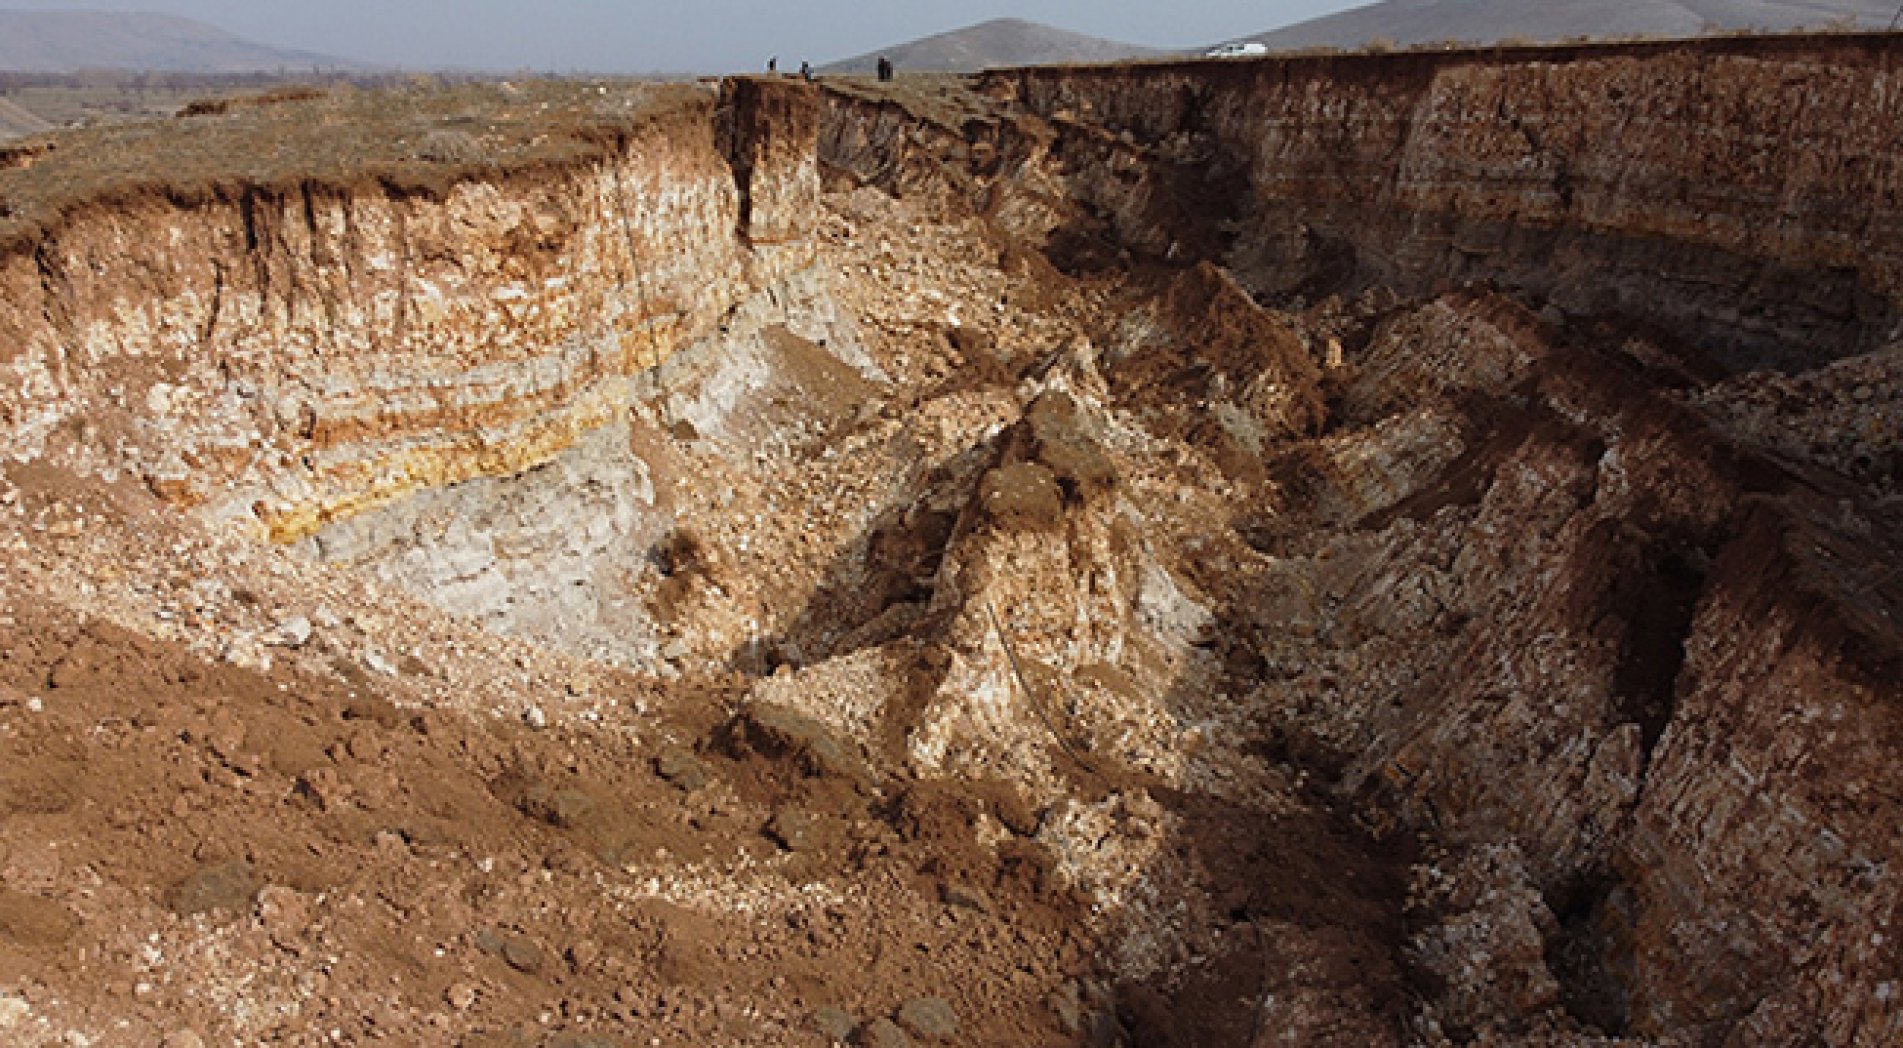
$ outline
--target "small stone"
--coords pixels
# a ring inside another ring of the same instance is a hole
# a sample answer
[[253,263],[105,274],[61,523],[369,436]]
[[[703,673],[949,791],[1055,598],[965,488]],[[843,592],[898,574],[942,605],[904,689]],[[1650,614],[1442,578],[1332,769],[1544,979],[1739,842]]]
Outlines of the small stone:
[[817,844],[818,822],[812,815],[796,808],[787,807],[777,810],[763,831],[766,835],[787,850],[795,852],[809,850]]
[[542,949],[531,938],[520,934],[485,929],[474,933],[473,944],[481,951],[498,957],[511,967],[527,974],[537,974],[545,964],[545,956]]
[[364,728],[353,733],[345,743],[345,750],[352,759],[367,763],[374,763],[380,760],[384,751],[382,741],[374,729]]
[[993,813],[999,823],[1015,835],[1022,837],[1031,837],[1036,835],[1040,827],[1040,814],[1020,797],[1014,790],[1008,790],[993,799]]
[[545,784],[538,783],[527,786],[515,799],[516,808],[527,816],[559,829],[575,829],[589,822],[598,808],[593,798],[583,791],[571,788],[552,788]]
[[455,1011],[466,1011],[473,1007],[478,997],[478,991],[475,985],[465,982],[459,982],[451,985],[445,992],[445,1000]]
[[941,886],[941,900],[949,906],[973,910],[979,913],[988,913],[990,909],[990,901],[983,891],[967,886],[947,883]]
[[1074,981],[1067,984],[1061,991],[1051,994],[1046,1000],[1047,1005],[1055,1016],[1060,1030],[1066,1035],[1074,1037],[1082,1032],[1084,1015],[1077,985]]
[[160,1048],[205,1048],[202,1038],[195,1032],[188,1030],[178,1030],[167,1035],[160,1043]]
[[289,648],[299,648],[308,643],[314,632],[311,620],[301,615],[290,618],[279,624],[270,638],[270,643]]
[[372,650],[365,653],[363,660],[366,667],[376,673],[394,678],[398,672],[396,667],[386,658],[377,651]]
[[501,957],[510,967],[526,974],[534,974],[540,971],[544,963],[544,954],[540,947],[527,937],[518,935],[505,937],[500,953]]
[[858,1033],[855,1043],[866,1048],[910,1048],[912,1042],[902,1029],[890,1019],[882,1017],[863,1027]]
[[808,776],[845,779],[863,784],[873,781],[871,769],[854,753],[854,747],[813,718],[770,703],[753,702],[723,730],[726,748],[736,756],[758,753],[767,757],[790,757]]
[[168,901],[170,908],[183,917],[218,910],[241,912],[249,910],[261,887],[248,862],[236,861],[205,867],[176,884],[170,891]]
[[813,1021],[820,1034],[835,1043],[850,1043],[854,1031],[858,1024],[852,1015],[836,1007],[824,1006],[817,1009],[813,1015]]
[[31,1018],[31,1009],[27,1002],[19,997],[7,994],[0,994],[0,1030],[14,1029],[26,1023]]
[[225,761],[231,761],[238,757],[247,736],[246,726],[240,718],[228,710],[220,709],[213,717],[205,739],[213,754]]
[[538,731],[546,729],[550,722],[547,714],[540,706],[531,706],[523,713],[523,721],[530,729]]
[[710,778],[707,765],[690,751],[678,746],[665,748],[655,759],[655,769],[658,774],[676,787],[691,793],[706,785]]
[[600,958],[601,952],[599,947],[591,940],[580,940],[571,945],[567,952],[568,959],[572,968],[578,972],[588,969]]
[[301,944],[301,938],[312,922],[310,908],[302,894],[291,888],[276,885],[266,887],[257,894],[257,910],[260,921],[273,943],[282,948],[296,952]]
[[896,1014],[898,1024],[911,1034],[925,1040],[949,1041],[956,1037],[958,1028],[956,1013],[950,1004],[942,998],[932,997],[910,999],[901,1005]]

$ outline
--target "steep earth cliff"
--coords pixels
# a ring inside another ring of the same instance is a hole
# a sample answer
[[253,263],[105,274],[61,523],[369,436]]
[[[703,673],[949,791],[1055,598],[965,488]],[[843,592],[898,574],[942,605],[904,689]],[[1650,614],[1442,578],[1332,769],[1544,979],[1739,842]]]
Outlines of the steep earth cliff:
[[[231,107],[134,136],[29,144],[0,173],[0,478],[0,1035],[22,1043],[676,1043],[1349,1044],[1888,1044],[1903,1036],[1896,943],[1903,536],[1897,41],[1854,37],[1020,71],[883,84],[755,79],[676,89],[524,85],[458,103],[376,165],[298,168],[279,148],[305,127],[340,136],[380,103],[330,97]],[[198,182],[140,175],[197,132],[231,147]]]

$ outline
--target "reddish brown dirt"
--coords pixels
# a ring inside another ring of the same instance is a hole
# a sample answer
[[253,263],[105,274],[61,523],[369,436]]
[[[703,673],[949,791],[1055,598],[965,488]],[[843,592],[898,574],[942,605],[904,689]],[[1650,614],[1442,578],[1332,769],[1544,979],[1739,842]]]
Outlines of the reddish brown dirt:
[[[827,1005],[870,1020],[917,996],[944,996],[974,1043],[1069,1044],[1044,999],[1092,968],[1090,944],[1076,932],[1072,898],[1052,885],[1041,848],[1026,842],[982,850],[971,843],[971,821],[987,807],[965,794],[915,785],[879,803],[837,779],[809,777],[793,755],[688,753],[614,732],[571,734],[433,710],[401,710],[332,679],[245,671],[46,606],[0,606],[0,977],[71,1022],[113,1016],[139,1029],[315,1044],[330,1029],[347,1039],[539,1045],[555,1033],[612,1032],[612,1043],[824,1043],[810,1014]],[[743,907],[723,918],[667,895],[606,891],[602,874],[659,860],[671,865],[760,866],[760,876],[799,882],[845,869],[864,893],[745,920]],[[707,777],[690,793],[660,775],[663,751]],[[812,826],[789,856],[776,840],[784,822],[803,816]]]

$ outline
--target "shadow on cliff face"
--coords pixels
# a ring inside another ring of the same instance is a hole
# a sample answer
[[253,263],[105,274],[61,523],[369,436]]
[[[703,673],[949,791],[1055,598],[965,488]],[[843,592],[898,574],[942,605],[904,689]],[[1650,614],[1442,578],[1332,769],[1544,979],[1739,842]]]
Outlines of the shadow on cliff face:
[[[1740,856],[1708,839],[1735,803],[1731,789],[1755,790],[1763,772],[1738,770],[1757,746],[1826,745],[1788,720],[1756,740],[1708,726],[1746,718],[1766,700],[1801,720],[1853,685],[1804,691],[1766,687],[1756,660],[1785,661],[1797,643],[1753,623],[1749,642],[1723,624],[1725,603],[1765,565],[1861,547],[1868,563],[1887,563],[1878,511],[1840,477],[1789,469],[1721,439],[1706,420],[1659,390],[1672,385],[1626,355],[1564,339],[1509,396],[1489,398],[1490,425],[1470,428],[1466,452],[1412,485],[1393,506],[1358,520],[1325,511],[1355,502],[1325,490],[1345,483],[1342,474],[1311,470],[1302,498],[1325,508],[1311,522],[1338,531],[1332,558],[1359,551],[1372,561],[1366,578],[1330,589],[1313,656],[1353,644],[1409,667],[1406,673],[1364,660],[1325,689],[1348,699],[1290,718],[1290,746],[1338,787],[1458,847],[1508,845],[1524,859],[1523,946],[1491,955],[1498,970],[1545,966],[1551,983],[1525,999],[1535,1009],[1493,1013],[1509,1024],[1545,1013],[1609,1035],[1767,1030],[1791,1019],[1766,1008],[1767,986],[1802,982],[1772,928],[1787,918],[1747,890],[1720,898],[1705,871],[1717,853],[1765,878],[1789,863],[1813,863],[1809,838],[1774,857]],[[1456,541],[1446,563],[1462,566],[1451,590],[1437,590],[1439,636],[1404,632],[1383,649],[1379,634],[1393,631],[1395,562],[1432,581],[1436,540]],[[1861,592],[1820,570],[1795,601],[1801,631],[1846,621]],[[1798,921],[1817,922],[1817,908],[1849,905],[1835,890],[1798,877],[1787,883]],[[1256,536],[1257,549],[1298,562],[1314,553],[1299,515],[1281,533]],[[1711,903],[1728,914],[1697,950],[1685,929]],[[1367,593],[1382,593],[1385,609],[1366,633],[1353,620]],[[1761,517],[1805,539],[1751,537]],[[1446,1030],[1459,995],[1428,994]],[[1663,764],[1674,781],[1667,800],[1650,800]],[[1890,631],[1865,611],[1862,637]],[[1226,608],[1223,618],[1247,618],[1249,599]],[[1290,603],[1271,589],[1260,600],[1273,609]],[[1495,691],[1473,689],[1506,666]],[[1808,825],[1793,806],[1773,818]],[[1510,924],[1483,908],[1472,911],[1499,928]],[[1714,764],[1689,769],[1687,748]],[[1669,845],[1646,822],[1673,826]],[[1419,913],[1428,926],[1460,914]]]
[[[1264,1043],[1375,1045],[1406,1043],[1409,1027],[1435,988],[1409,957],[1408,887],[1412,868],[1422,854],[1416,833],[1396,826],[1377,833],[1345,803],[1322,789],[1303,789],[1299,807],[1271,812],[1198,792],[1155,789],[1155,797],[1179,822],[1168,843],[1173,860],[1198,872],[1199,888],[1208,892],[1207,926],[1195,931],[1221,945],[1151,977],[1117,984],[1117,1017],[1134,1046],[1252,1046]],[[1302,764],[1266,741],[1233,740],[1261,749],[1272,767],[1292,778],[1306,777]]]
[[[1066,220],[1046,235],[1043,253],[1061,273],[1076,276],[1156,262],[1172,268],[1223,259],[1232,249],[1249,195],[1248,170],[1240,160],[1223,155],[1206,135],[1185,130],[1164,143],[1140,144],[1129,135],[1113,135],[1098,127],[1062,122],[1050,151],[1066,187]],[[1352,253],[1329,255],[1325,265],[1307,265],[1304,286],[1319,288],[1346,277],[1352,269]]]
[[[1262,582],[1230,587],[1216,617],[1229,663],[1258,663],[1226,686],[1262,705],[1258,747],[1307,774],[1323,803],[1379,826],[1431,830],[1433,855],[1421,869],[1457,879],[1475,849],[1512,849],[1485,891],[1452,892],[1459,902],[1396,893],[1393,943],[1402,989],[1420,1004],[1410,1015],[1455,1036],[1568,1022],[1616,1036],[1630,1027],[1636,894],[1610,862],[1659,741],[1675,713],[1694,616],[1707,590],[1707,566],[1730,533],[1728,488],[1704,484],[1700,469],[1732,469],[1696,419],[1655,399],[1625,361],[1573,347],[1551,347],[1528,372],[1449,399],[1462,421],[1458,448],[1437,471],[1357,477],[1383,425],[1403,416],[1371,415],[1318,441],[1280,445],[1270,477],[1282,487],[1273,506],[1237,512],[1251,547],[1281,566]],[[1528,646],[1552,645],[1550,666],[1527,659]],[[1414,587],[1426,595],[1417,613],[1406,607]],[[1292,597],[1280,578],[1307,580]]]

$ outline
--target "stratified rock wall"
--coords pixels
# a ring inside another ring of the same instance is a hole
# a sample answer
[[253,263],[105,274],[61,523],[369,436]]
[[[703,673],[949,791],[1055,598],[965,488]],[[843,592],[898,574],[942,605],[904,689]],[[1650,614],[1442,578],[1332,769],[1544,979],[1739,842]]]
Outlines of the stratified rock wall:
[[[798,243],[818,189],[810,140],[716,142],[711,98],[681,118],[651,125],[598,160],[459,182],[439,198],[369,185],[355,189],[250,190],[189,207],[158,199],[78,210],[30,251],[0,258],[1,452],[25,459],[47,454],[87,472],[129,470],[172,502],[290,539],[411,492],[482,476],[509,475],[545,461],[625,411],[624,381],[715,329],[722,315],[811,260]],[[811,118],[811,96],[790,85],[761,85],[755,107]],[[77,418],[120,420],[118,431],[68,431]],[[751,182],[751,224],[743,229],[740,185]],[[769,236],[782,245],[764,259],[749,244]]]
[[[1808,365],[1880,344],[1903,307],[1903,99],[1893,87],[1903,66],[1903,40],[1872,36],[1705,41],[1483,52],[1304,57],[1270,61],[1008,71],[991,76],[1032,111],[1062,124],[1127,133],[1152,161],[1187,165],[1210,178],[1246,172],[1246,190],[1219,203],[1235,225],[1232,263],[1262,290],[1291,291],[1349,279],[1423,289],[1484,279],[1546,297],[1569,311],[1653,320],[1738,364]],[[1114,212],[1118,185],[1092,172],[1120,155],[1102,150],[1069,173],[1071,182]]]
[[1489,304],[1490,322],[1441,329],[1431,310],[1375,336],[1342,394],[1343,430],[1291,451],[1280,467],[1290,518],[1333,529],[1324,558],[1281,560],[1263,601],[1239,610],[1264,635],[1320,630],[1321,644],[1270,642],[1299,673],[1292,688],[1267,685],[1258,702],[1294,702],[1301,746],[1345,763],[1344,786],[1399,800],[1417,826],[1521,855],[1568,1008],[1612,1030],[1710,1043],[1888,1044],[1900,1035],[1895,868],[1903,856],[1893,789],[1898,668],[1892,512],[1862,507],[1843,483],[1735,448],[1655,384],[1767,365],[1806,370],[1891,341],[1903,296],[1903,101],[1894,88],[1903,48],[1894,38],[1689,43],[995,73],[990,83],[1056,132],[1040,171],[1008,176],[1019,199],[1055,176],[1073,197],[1042,229],[1052,260],[1090,270],[1111,250],[1168,259],[1195,245],[1171,186],[1201,190],[1198,219],[1227,233],[1220,255],[1257,291],[1312,296],[1370,285],[1427,291],[1480,280],[1578,314],[1618,320],[1669,347],[1670,369],[1647,375],[1615,350],[1546,344],[1541,323]]
[[1894,782],[1903,726],[1897,706],[1903,659],[1895,641],[1899,596],[1895,573],[1876,567],[1868,547],[1767,504],[1751,509],[1738,536],[1716,561],[1687,644],[1674,716],[1649,769],[1632,828],[1615,861],[1635,893],[1629,937],[1634,1013],[1649,1029],[1723,1028],[1736,1019],[1730,1043],[1889,1044],[1902,1036],[1903,953],[1895,932],[1903,904],[1895,876],[1903,847]]

